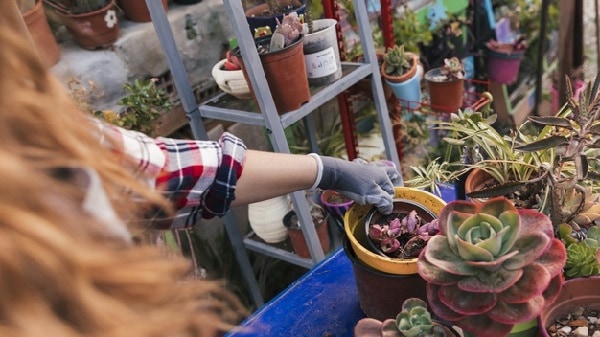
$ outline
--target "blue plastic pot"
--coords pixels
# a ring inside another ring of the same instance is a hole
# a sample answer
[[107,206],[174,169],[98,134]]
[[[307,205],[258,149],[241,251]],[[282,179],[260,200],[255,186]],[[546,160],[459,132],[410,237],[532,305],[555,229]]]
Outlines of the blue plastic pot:
[[423,72],[423,68],[419,65],[415,74],[413,77],[403,82],[392,82],[384,78],[385,82],[390,86],[395,97],[399,100],[402,107],[410,110],[414,110],[420,107],[421,103],[421,79]]

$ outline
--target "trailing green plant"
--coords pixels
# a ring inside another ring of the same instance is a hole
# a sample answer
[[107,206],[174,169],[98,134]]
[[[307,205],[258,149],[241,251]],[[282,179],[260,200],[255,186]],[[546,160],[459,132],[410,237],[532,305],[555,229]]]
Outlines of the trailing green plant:
[[454,171],[450,167],[450,163],[446,161],[442,161],[439,157],[429,161],[425,167],[419,166],[410,166],[415,175],[410,179],[404,181],[405,186],[420,189],[424,189],[437,195],[442,195],[439,187],[441,183],[452,183],[455,178]]
[[532,209],[517,209],[508,198],[496,197],[480,203],[458,200],[448,203],[441,211],[439,217],[440,233],[430,238],[427,245],[417,260],[418,273],[427,283],[427,298],[429,306],[435,315],[460,327],[475,336],[500,337],[506,336],[516,324],[532,320],[539,316],[546,304],[555,300],[564,281],[562,270],[566,260],[565,246],[554,234],[552,223],[547,215]]
[[162,114],[171,111],[172,103],[166,91],[156,86],[157,79],[144,80],[137,79],[130,83],[124,84],[124,88],[127,93],[118,103],[127,109],[119,114],[113,111],[96,111],[94,114],[107,122],[120,126],[127,129],[139,131],[147,134],[153,136],[155,135],[154,124],[155,120]]

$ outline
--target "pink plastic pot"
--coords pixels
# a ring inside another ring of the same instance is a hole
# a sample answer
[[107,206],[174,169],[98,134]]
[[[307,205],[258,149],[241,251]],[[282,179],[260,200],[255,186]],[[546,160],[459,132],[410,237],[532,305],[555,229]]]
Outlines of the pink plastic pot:
[[525,51],[523,50],[517,50],[510,52],[503,52],[499,50],[487,49],[487,57],[488,73],[489,79],[495,82],[503,84],[512,84],[517,80],[519,72],[520,63]]

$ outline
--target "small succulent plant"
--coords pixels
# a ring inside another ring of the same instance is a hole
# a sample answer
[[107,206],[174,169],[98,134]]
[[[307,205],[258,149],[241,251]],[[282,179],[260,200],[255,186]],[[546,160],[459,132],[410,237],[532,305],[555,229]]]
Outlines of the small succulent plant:
[[458,57],[452,57],[444,59],[444,64],[440,67],[440,71],[442,75],[446,77],[447,80],[458,79],[464,79],[464,65]]
[[407,213],[393,213],[389,216],[382,217],[375,223],[370,224],[368,234],[369,238],[377,244],[385,255],[396,258],[417,258],[431,236],[436,234],[439,230],[437,218],[430,222],[425,222],[423,218],[416,213],[415,209]]
[[475,336],[498,337],[507,335],[515,324],[531,320],[538,316],[545,304],[555,299],[564,281],[563,270],[566,260],[565,245],[554,234],[552,224],[547,215],[532,209],[517,209],[507,198],[497,197],[478,203],[461,200],[454,201],[445,206],[439,217],[440,233],[431,238],[419,257],[417,264],[419,274],[427,283],[427,296],[430,309],[440,318],[449,321]]
[[564,270],[564,274],[567,279],[600,275],[600,263],[599,259],[600,249],[600,227],[593,226],[584,231],[573,231],[572,227],[566,224],[560,224],[558,231],[559,237],[564,243],[566,247],[567,256]]
[[386,75],[393,76],[401,76],[407,72],[412,68],[413,56],[414,54],[405,52],[404,45],[395,45],[387,51],[383,56],[385,66],[384,70]]
[[304,33],[305,27],[300,16],[295,12],[291,12],[288,14],[283,16],[281,23],[277,18],[277,27],[272,35],[271,40],[269,51],[274,52],[282,49],[287,46],[288,46],[297,41],[300,36]]
[[421,299],[417,298],[408,298],[403,303],[401,312],[397,315],[396,319],[387,319],[382,322],[372,318],[364,318],[360,320],[355,327],[354,332],[354,336],[359,337],[374,337],[378,336],[393,337],[442,337],[451,335],[444,326],[437,324],[432,321],[431,315],[427,308],[427,303]]

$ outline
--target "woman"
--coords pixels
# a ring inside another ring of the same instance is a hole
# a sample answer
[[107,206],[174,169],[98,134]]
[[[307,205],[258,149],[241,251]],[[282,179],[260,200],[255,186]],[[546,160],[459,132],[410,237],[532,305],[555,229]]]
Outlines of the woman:
[[180,257],[169,257],[158,247],[131,244],[132,234],[148,226],[169,227],[189,226],[200,218],[225,214],[231,205],[258,201],[293,191],[313,188],[336,189],[362,204],[371,202],[385,212],[391,212],[391,195],[398,172],[392,168],[313,155],[290,155],[247,150],[241,141],[233,135],[225,134],[219,142],[202,142],[161,138],[153,139],[139,133],[101,124],[76,108],[60,84],[45,70],[32,49],[15,2],[0,1],[0,157],[0,290],[0,336],[213,336],[228,329],[246,314],[240,303],[215,282],[181,282],[191,268],[189,262]]

